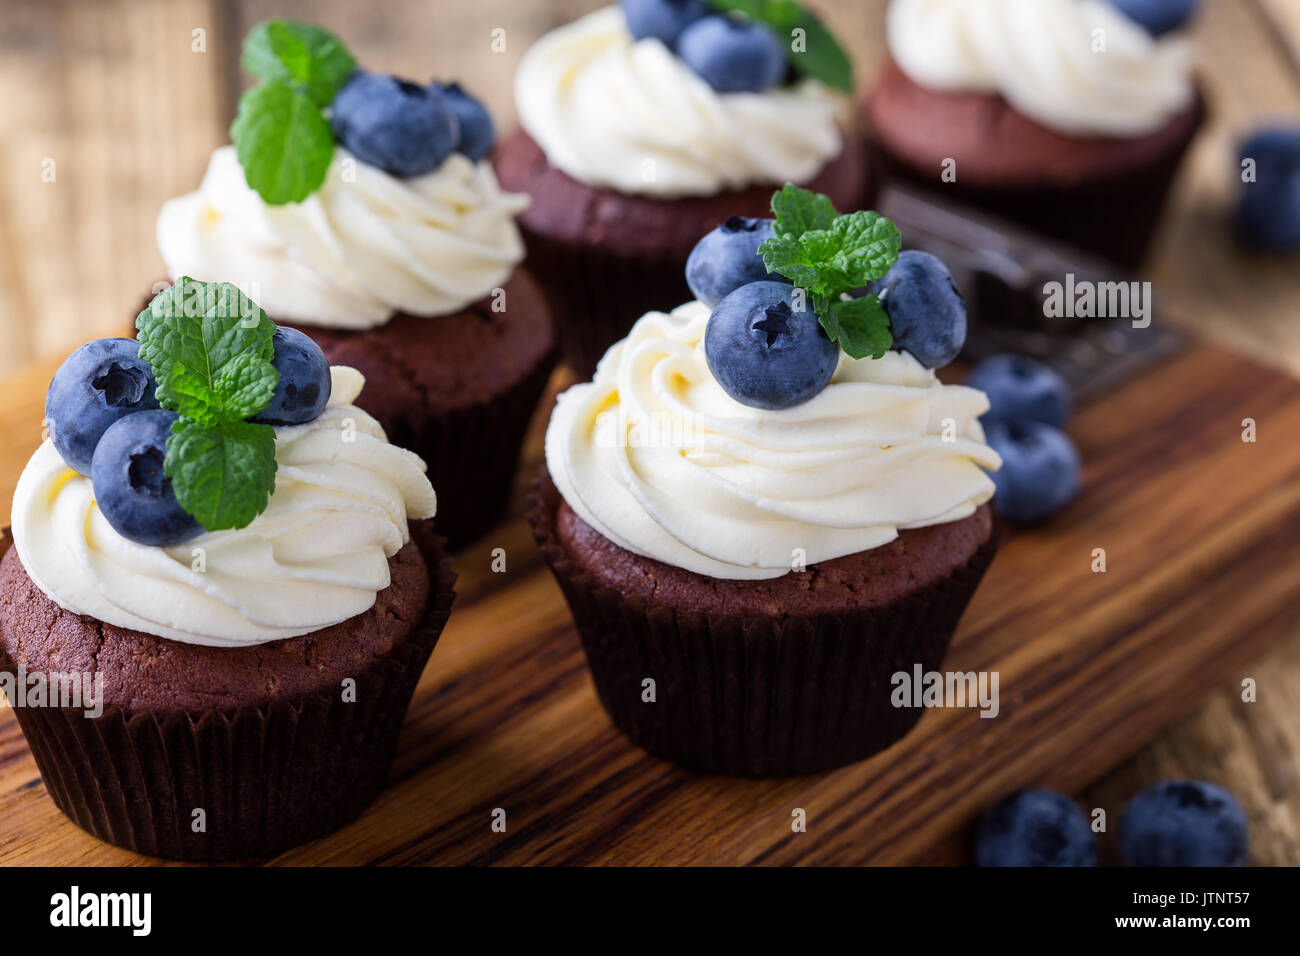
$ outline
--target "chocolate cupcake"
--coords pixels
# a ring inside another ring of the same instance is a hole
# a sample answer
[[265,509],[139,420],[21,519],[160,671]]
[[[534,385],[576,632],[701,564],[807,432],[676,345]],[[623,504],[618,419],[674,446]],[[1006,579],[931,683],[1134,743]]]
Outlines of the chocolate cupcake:
[[[32,456],[14,492],[12,542],[0,563],[0,668],[15,680],[69,688],[15,712],[52,798],[74,822],[99,838],[139,852],[186,860],[222,860],[268,855],[334,830],[362,812],[383,786],[413,689],[449,615],[455,578],[430,521],[437,501],[417,455],[389,444],[376,420],[354,404],[364,382],[356,370],[327,366],[320,350],[253,311],[250,324],[212,312],[171,322],[140,317],[140,340],[103,339],[76,352],[56,373],[46,404],[51,437]],[[160,315],[186,291],[217,289],[185,280],[161,296]],[[201,357],[185,329],[201,327],[206,335]]]
[[[494,137],[491,119],[481,105],[456,85],[420,85],[358,70],[320,103],[329,109],[329,148],[318,179],[291,193],[263,172],[255,123],[260,92],[276,86],[274,78],[246,93],[231,134],[237,145],[216,149],[198,191],[165,203],[158,220],[158,245],[171,275],[233,282],[258,301],[277,322],[299,328],[318,341],[332,361],[357,367],[371,383],[360,400],[392,437],[424,458],[445,505],[440,529],[453,550],[472,542],[496,523],[504,511],[524,432],[554,363],[555,333],[547,303],[520,265],[525,251],[515,220],[529,199],[502,191],[488,158]],[[245,49],[257,49],[263,29],[315,29],[276,21],[251,33]]]
[[1206,116],[1206,104],[1194,81],[1191,43],[1182,24],[1139,25],[1106,0],[1042,0],[1029,4],[995,0],[894,0],[887,13],[889,56],[863,108],[876,160],[889,174],[984,209],[1127,266],[1136,267],[1145,256],[1178,166]]
[[[872,198],[865,152],[858,137],[842,133],[837,117],[842,99],[831,85],[851,90],[850,66],[829,32],[809,26],[807,50],[786,52],[787,29],[735,22],[702,3],[660,4],[669,19],[648,25],[617,6],[599,10],[545,36],[527,52],[516,74],[515,95],[521,128],[501,143],[495,158],[503,186],[532,196],[532,204],[520,215],[531,270],[545,290],[559,325],[564,359],[580,377],[589,377],[599,357],[645,312],[688,296],[681,276],[686,258],[698,237],[731,216],[765,217],[771,189],[786,182],[802,183],[830,196],[841,208],[859,208]],[[716,66],[731,48],[751,49],[740,61],[755,66],[754,75],[731,76]],[[772,57],[777,68],[763,77],[761,66]]]
[[[989,406],[983,392],[939,383],[932,368],[954,358],[964,336],[964,308],[947,272],[933,257],[898,252],[898,230],[873,213],[836,216],[827,202],[787,187],[762,255],[807,285],[751,279],[754,249],[711,234],[699,246],[712,268],[690,270],[693,290],[705,300],[646,315],[604,357],[593,380],[561,394],[546,431],[546,471],[535,486],[529,514],[533,532],[572,609],[600,699],[616,725],[635,742],[658,755],[698,769],[745,775],[789,775],[823,770],[864,758],[896,742],[921,714],[893,701],[893,675],[938,669],[963,610],[995,553],[996,534],[988,506],[999,457],[986,445],[978,418]],[[849,292],[874,282],[877,291],[849,299]],[[785,256],[792,242],[808,254]]]

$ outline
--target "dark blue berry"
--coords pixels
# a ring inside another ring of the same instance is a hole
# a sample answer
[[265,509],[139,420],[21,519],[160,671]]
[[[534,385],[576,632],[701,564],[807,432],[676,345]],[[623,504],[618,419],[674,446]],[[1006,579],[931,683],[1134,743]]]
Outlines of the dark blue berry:
[[1046,789],[1025,789],[1007,796],[984,813],[978,826],[975,843],[975,861],[978,866],[1036,866],[1040,867],[1093,866],[1097,859],[1097,846],[1086,817],[1065,794]]
[[1268,251],[1283,253],[1300,248],[1300,127],[1272,126],[1260,130],[1243,142],[1239,151],[1239,160],[1243,165],[1248,159],[1254,162],[1254,181],[1244,183],[1242,195],[1236,210],[1237,226],[1243,238],[1250,244]]
[[1031,421],[995,422],[986,425],[987,443],[1002,457],[1003,467],[991,475],[996,487],[994,509],[1009,521],[1019,524],[1033,524],[1058,512],[1076,496],[1081,484],[1081,461],[1077,451],[1066,434],[1051,426]]
[[139,343],[133,339],[106,338],[90,342],[73,352],[54,375],[46,395],[45,408],[46,425],[54,445],[67,465],[83,475],[90,475],[95,448],[105,431],[124,416],[159,407],[155,394],[156,384],[150,365],[139,357]]
[[434,84],[441,92],[447,105],[457,120],[458,140],[456,151],[476,162],[481,161],[489,155],[495,143],[495,128],[489,112],[481,102],[463,90],[457,82],[445,85]]
[[758,253],[758,246],[773,235],[773,220],[734,216],[703,237],[694,247],[688,258],[685,272],[687,284],[697,299],[712,309],[727,295],[742,285],[768,279],[770,274]]
[[774,281],[759,281],[742,286],[723,298],[711,315],[705,331],[705,354],[710,371],[727,394],[743,405],[770,410],[786,408],[809,400],[822,391],[830,380],[839,361],[840,348],[826,336],[815,314],[801,301],[802,308],[795,309],[796,291],[790,284]]
[[993,421],[1034,421],[1060,428],[1064,427],[1070,415],[1071,397],[1069,388],[1064,378],[1048,365],[1025,356],[1006,353],[989,357],[977,363],[969,373],[965,384],[984,392],[990,400],[990,409],[983,417],[985,423]]
[[249,420],[272,425],[292,425],[308,422],[318,417],[325,408],[331,393],[331,380],[329,363],[320,347],[304,333],[292,328],[278,327],[273,338],[274,351],[273,364],[279,373],[279,379],[268,407]]
[[343,86],[332,103],[331,124],[336,139],[360,160],[400,177],[417,176],[437,168],[456,147],[458,136],[456,119],[441,90],[401,80],[393,76],[355,71]]
[[785,48],[771,29],[759,23],[721,15],[712,15],[696,21],[683,30],[677,41],[677,53],[684,63],[716,90],[723,93],[746,92],[760,92],[781,83],[786,71]]
[[91,475],[96,504],[112,527],[125,538],[144,545],[157,546],[174,545],[199,535],[203,530],[199,523],[176,502],[171,479],[164,474],[164,461],[169,430],[178,417],[174,412],[158,409],[133,414],[119,420],[105,432],[94,454]]
[[894,348],[907,351],[927,368],[940,368],[955,359],[965,342],[967,323],[964,301],[948,269],[937,257],[925,252],[910,250],[903,252],[884,278],[876,284],[875,291],[890,319]]
[[1160,783],[1143,791],[1129,804],[1120,821],[1119,840],[1125,860],[1130,866],[1240,866],[1245,862],[1248,852],[1248,831],[1245,813],[1233,796],[1221,787],[1208,782],[1172,780]]
[[704,0],[619,0],[629,31],[635,39],[656,38],[671,47],[683,30],[692,23],[715,12],[715,8]]
[[1153,36],[1158,37],[1184,26],[1194,16],[1200,0],[1110,0],[1114,5],[1130,19],[1136,22]]

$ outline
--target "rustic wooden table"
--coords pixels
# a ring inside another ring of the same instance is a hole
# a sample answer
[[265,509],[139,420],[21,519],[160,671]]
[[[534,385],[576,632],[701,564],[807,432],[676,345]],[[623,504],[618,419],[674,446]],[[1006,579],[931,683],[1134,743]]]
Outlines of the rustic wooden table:
[[[253,0],[8,0],[0,17],[0,95],[7,135],[0,147],[0,328],[7,346],[0,355],[0,513],[4,513],[17,474],[39,438],[42,396],[57,354],[94,335],[117,332],[161,267],[153,241],[153,219],[162,200],[195,186],[211,149],[223,141],[239,86],[236,49],[248,26],[267,15]],[[1300,0],[1206,0],[1199,30],[1203,72],[1215,118],[1191,154],[1148,270],[1178,315],[1207,334],[1268,363],[1300,373],[1300,283],[1295,262],[1247,257],[1230,242],[1223,215],[1237,184],[1233,144],[1240,133],[1268,117],[1300,118]],[[1230,676],[1197,709],[1131,758],[1077,793],[1086,806],[1118,807],[1149,782],[1173,775],[1220,779],[1238,794],[1250,815],[1255,862],[1300,864],[1300,628],[1292,621],[1290,637]],[[509,81],[519,56],[537,34],[600,2],[573,0],[521,4],[507,0],[359,5],[337,0],[285,0],[273,12],[321,22],[341,33],[364,62],[414,76],[458,76],[484,95],[504,127],[511,121]],[[52,863],[119,859],[53,812],[10,714],[0,715],[0,861]],[[839,0],[819,5],[856,54],[864,84],[881,50],[879,0]],[[495,583],[475,567],[467,554],[468,603],[458,625],[466,635],[506,628],[517,607],[487,600]],[[407,747],[399,761],[389,809],[414,814],[427,795],[400,783],[432,754]],[[433,659],[444,677],[474,670],[486,650],[467,637],[445,642]],[[408,847],[390,845],[378,858],[456,860],[454,828]],[[518,598],[547,609],[541,625],[564,632],[569,626],[543,574],[530,574]],[[562,744],[567,720],[591,718],[593,701],[587,684],[545,722]],[[563,682],[586,681],[571,644],[559,653]],[[507,51],[489,60],[487,33],[497,25],[507,29]],[[528,539],[517,522],[502,531],[511,553],[526,552]],[[613,789],[607,795],[611,810],[656,796]],[[1241,705],[1239,675],[1258,678],[1259,702]],[[437,725],[434,714],[416,712],[410,734]],[[344,849],[288,859],[360,859]],[[1291,432],[1262,437],[1258,452],[1268,455],[1267,441],[1291,442]],[[1080,788],[1094,775],[1060,777]],[[1278,393],[1264,387],[1255,393],[1261,403]],[[457,676],[443,692],[455,700]],[[753,858],[736,845],[734,859]],[[526,669],[528,658],[504,660]]]

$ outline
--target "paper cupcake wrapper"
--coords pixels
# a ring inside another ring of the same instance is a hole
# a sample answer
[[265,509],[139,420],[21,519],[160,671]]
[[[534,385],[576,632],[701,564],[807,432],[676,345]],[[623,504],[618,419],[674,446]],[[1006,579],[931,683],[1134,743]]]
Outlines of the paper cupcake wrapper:
[[[270,855],[328,833],[358,816],[383,788],[412,693],[451,611],[455,575],[429,522],[412,522],[412,533],[430,569],[431,593],[423,621],[406,641],[356,675],[356,701],[344,704],[338,688],[296,696],[268,704],[202,712],[128,713],[113,705],[93,719],[74,709],[18,708],[14,711],[52,799],[71,820],[97,838],[143,854],[192,861],[234,860]],[[0,650],[0,666],[12,670],[13,664]]]
[[[572,610],[601,703],[615,724],[634,742],[655,755],[695,769],[744,776],[786,776],[822,771],[861,760],[897,742],[920,720],[922,708],[892,706],[894,673],[938,670],[959,620],[996,551],[996,534],[963,566],[943,580],[885,606],[786,619],[741,615],[705,615],[631,597],[598,583],[571,559],[554,531],[559,495],[545,473],[532,487],[529,518],[536,539]],[[644,679],[655,680],[656,701],[642,701]]]

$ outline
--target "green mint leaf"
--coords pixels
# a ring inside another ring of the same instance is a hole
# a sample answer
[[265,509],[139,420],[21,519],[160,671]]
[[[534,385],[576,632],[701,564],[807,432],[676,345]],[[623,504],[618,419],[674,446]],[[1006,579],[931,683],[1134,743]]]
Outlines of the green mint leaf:
[[779,237],[797,238],[807,231],[829,229],[838,213],[828,196],[788,183],[772,196],[771,206],[775,219],[774,231]]
[[893,340],[888,316],[873,293],[860,298],[828,301],[813,303],[820,321],[828,336],[853,358],[860,359],[869,356],[879,360],[892,346]]
[[811,285],[819,283],[819,273],[816,267],[808,258],[803,247],[798,240],[775,236],[764,241],[758,248],[768,272],[779,274],[795,285],[807,289]]
[[285,77],[267,81],[243,94],[229,132],[248,183],[268,204],[275,205],[302,201],[322,184],[328,172],[334,149],[333,134],[319,107],[308,94],[295,87]]
[[275,434],[272,426],[239,421],[207,426],[182,417],[173,424],[167,443],[164,472],[170,478],[178,503],[208,531],[244,527],[265,509],[275,486]]
[[831,226],[830,232],[835,236],[838,250],[830,260],[835,268],[847,276],[850,286],[845,291],[864,285],[866,281],[882,278],[897,260],[901,247],[901,236],[894,223],[873,211],[861,211],[837,217]]
[[334,35],[316,26],[291,20],[274,20],[259,24],[245,38],[241,65],[247,72],[264,80],[286,79],[305,90],[320,108],[327,107],[356,66],[354,58]]
[[714,7],[723,11],[740,13],[771,28],[789,51],[788,59],[797,72],[846,93],[851,93],[854,88],[853,63],[842,46],[819,18],[794,0],[708,0]]
[[267,360],[249,353],[240,353],[229,360],[209,379],[202,378],[189,367],[177,361],[165,376],[166,384],[158,384],[157,395],[161,405],[201,424],[210,425],[242,420],[254,416],[269,404],[278,380],[278,373]]

